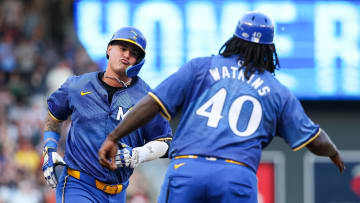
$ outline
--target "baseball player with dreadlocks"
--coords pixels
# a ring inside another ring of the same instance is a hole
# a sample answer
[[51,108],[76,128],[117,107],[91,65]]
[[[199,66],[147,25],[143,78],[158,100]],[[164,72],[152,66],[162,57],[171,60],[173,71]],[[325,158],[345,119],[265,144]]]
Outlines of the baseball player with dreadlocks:
[[[71,77],[47,99],[49,112],[44,131],[44,163],[42,167],[47,184],[51,187],[56,189],[56,202],[76,202],[80,203],[91,202],[120,202],[125,203],[126,194],[125,192],[129,182],[129,178],[136,166],[143,162],[155,159],[164,156],[168,149],[168,142],[171,138],[171,129],[168,121],[159,115],[155,117],[141,128],[135,129],[126,137],[117,141],[120,146],[115,159],[118,169],[113,171],[99,165],[97,153],[106,136],[117,126],[137,101],[141,99],[151,88],[137,75],[144,63],[146,41],[143,35],[138,29],[131,27],[124,27],[115,32],[108,45],[106,54],[109,61],[105,72],[93,72]],[[66,146],[64,159],[56,152],[60,126],[61,121],[65,120],[71,115],[71,127],[66,139]],[[62,176],[57,180],[54,169],[57,164],[65,165]]]
[[274,32],[274,24],[269,17],[259,12],[247,12],[238,23],[233,37],[228,40],[219,51],[219,55],[194,59],[184,65],[141,100],[120,124],[106,139],[99,152],[100,163],[104,166],[110,168],[115,168],[115,162],[108,160],[116,155],[117,147],[117,140],[125,136],[130,132],[145,123],[160,112],[170,120],[181,108],[182,112],[181,119],[171,145],[169,155],[171,159],[159,199],[160,203],[169,202],[173,203],[188,202],[230,202],[257,203],[257,181],[256,174],[260,161],[262,150],[270,143],[274,136],[278,136],[284,139],[291,148],[296,151],[306,146],[311,152],[317,155],[329,157],[342,173],[344,166],[340,153],[325,132],[306,115],[298,99],[283,85],[274,77],[274,73],[279,63],[273,42]]

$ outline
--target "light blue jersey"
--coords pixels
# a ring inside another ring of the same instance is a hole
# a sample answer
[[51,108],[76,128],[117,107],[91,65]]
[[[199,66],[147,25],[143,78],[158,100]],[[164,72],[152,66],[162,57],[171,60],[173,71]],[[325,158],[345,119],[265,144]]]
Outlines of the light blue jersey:
[[313,123],[305,113],[297,98],[270,73],[266,71],[262,74],[254,73],[247,80],[242,67],[238,64],[242,63],[237,60],[238,56],[225,58],[221,56],[213,56],[194,59],[184,65],[174,74],[164,81],[149,94],[162,106],[162,114],[169,119],[182,109],[182,115],[171,145],[170,157],[189,155],[208,156],[232,160],[245,163],[256,173],[261,157],[261,150],[270,143],[274,136],[281,136],[293,150],[298,150],[317,137],[319,133],[319,126]]
[[[112,103],[108,103],[108,93],[102,85],[98,77],[98,71],[77,76],[70,77],[63,85],[48,98],[48,106],[50,114],[56,119],[61,120],[65,120],[71,115],[71,127],[66,139],[66,146],[64,159],[69,168],[83,172],[100,181],[110,184],[117,184],[126,182],[134,170],[126,167],[112,171],[100,165],[98,159],[98,151],[108,134],[119,124],[126,114],[135,104],[139,100],[150,90],[149,86],[140,78],[136,78],[131,86],[117,91],[113,96]],[[142,146],[147,142],[158,139],[171,137],[171,128],[168,122],[160,116],[157,116],[144,126],[131,133],[130,135],[121,139],[119,143],[125,144],[133,148]]]

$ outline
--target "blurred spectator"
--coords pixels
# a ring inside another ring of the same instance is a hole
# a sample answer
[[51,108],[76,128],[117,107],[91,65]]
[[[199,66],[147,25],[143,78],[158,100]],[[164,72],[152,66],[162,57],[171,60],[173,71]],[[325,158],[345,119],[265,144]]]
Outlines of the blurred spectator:
[[47,69],[45,65],[46,64],[39,63],[36,67],[34,71],[31,75],[29,80],[29,84],[31,88],[31,92],[34,94],[40,94],[44,92],[46,92],[46,86],[45,82],[46,80],[45,76],[47,73]]
[[22,103],[26,101],[26,96],[28,96],[30,94],[28,86],[22,78],[20,74],[16,72],[15,72],[10,75],[10,76],[8,84],[8,88],[13,96],[14,96],[17,102]]
[[18,69],[20,73],[27,74],[27,75],[33,72],[33,68],[34,69],[36,64],[37,48],[33,42],[29,39],[23,38],[16,47],[15,53],[18,65]]
[[0,18],[1,20],[1,24],[4,25],[10,25],[16,27],[20,27],[24,17],[22,14],[23,4],[21,1],[17,0],[4,0],[2,3],[1,9],[2,17]]
[[56,66],[56,67],[51,70],[50,71],[47,76],[46,81],[48,92],[47,96],[48,95],[52,92],[53,92],[61,86],[61,84],[65,82],[67,78],[73,75],[73,72],[65,61],[60,61]]
[[16,150],[14,160],[17,165],[28,173],[33,174],[35,174],[37,169],[39,169],[40,161],[40,155],[36,152],[32,143],[27,139],[23,137],[18,141],[19,145],[18,143],[19,148]]
[[14,36],[12,32],[5,32],[0,42],[0,70],[8,73],[14,71],[16,64],[14,49]]
[[33,177],[31,178],[29,178],[21,180],[18,185],[19,185],[19,189],[15,191],[13,195],[9,201],[9,203],[25,203],[23,202],[30,203],[37,203],[42,201],[42,195],[40,192],[40,191],[36,184],[35,186],[33,183]]

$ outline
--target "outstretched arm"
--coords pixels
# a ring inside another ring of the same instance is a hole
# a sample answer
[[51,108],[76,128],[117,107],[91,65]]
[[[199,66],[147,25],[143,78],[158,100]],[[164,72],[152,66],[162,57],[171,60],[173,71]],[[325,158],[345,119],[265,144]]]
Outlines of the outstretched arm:
[[307,147],[310,151],[316,155],[321,156],[328,156],[332,161],[339,169],[341,173],[345,168],[343,161],[340,155],[340,152],[324,130],[320,129],[320,135],[314,140],[307,145]]
[[151,96],[147,95],[142,99],[140,100],[128,114],[116,128],[109,134],[108,139],[112,140],[112,141],[116,142],[121,138],[125,136],[131,132],[144,125],[152,119],[160,111],[160,106]]
[[[131,132],[135,130],[148,122],[160,111],[160,106],[151,96],[147,95],[142,99],[134,106],[133,110],[129,112],[118,126],[109,134],[104,142],[101,147],[98,154],[99,156],[99,161],[102,166],[115,170],[116,169],[115,158],[118,149],[117,145],[117,141],[121,138],[127,135]],[[111,159],[111,161],[108,160]]]
[[128,147],[121,149],[119,149],[117,154],[115,158],[115,162],[118,168],[119,167],[127,167],[134,168],[145,162],[157,159],[164,156],[168,150],[169,146],[165,141],[154,140],[147,143],[143,146],[134,148]]

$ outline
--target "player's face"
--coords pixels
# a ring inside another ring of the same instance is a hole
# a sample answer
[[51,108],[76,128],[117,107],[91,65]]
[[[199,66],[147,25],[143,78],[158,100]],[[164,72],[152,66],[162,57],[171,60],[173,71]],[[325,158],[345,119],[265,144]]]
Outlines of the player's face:
[[139,55],[139,54],[138,50],[136,46],[130,43],[126,42],[120,42],[115,42],[108,47],[108,51],[110,68],[116,73],[120,75],[124,75],[125,73],[126,68],[135,64]]

